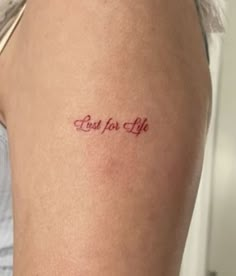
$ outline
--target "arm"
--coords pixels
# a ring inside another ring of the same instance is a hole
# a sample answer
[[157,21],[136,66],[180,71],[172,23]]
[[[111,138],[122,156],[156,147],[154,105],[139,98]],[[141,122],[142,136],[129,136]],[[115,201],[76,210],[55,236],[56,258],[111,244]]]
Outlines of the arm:
[[[201,173],[211,92],[209,75],[200,28],[193,1],[183,0],[178,5],[172,1],[153,0],[121,1],[63,1],[54,6],[54,1],[48,1],[47,5],[36,0],[30,2],[23,19],[3,56],[6,68],[12,66],[12,71],[4,85],[2,96],[4,100],[4,113],[9,134],[13,176],[13,190],[15,233],[14,276],[27,275],[45,275],[128,276],[159,275],[178,276],[185,241]],[[109,130],[109,123],[114,123],[114,130]],[[181,12],[182,7],[186,12],[184,19]]]

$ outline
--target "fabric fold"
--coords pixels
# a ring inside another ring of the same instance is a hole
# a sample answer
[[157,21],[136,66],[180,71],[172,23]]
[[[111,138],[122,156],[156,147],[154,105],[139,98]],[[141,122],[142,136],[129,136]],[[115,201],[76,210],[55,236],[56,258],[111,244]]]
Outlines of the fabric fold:
[[[12,206],[11,181],[10,175],[11,175],[10,171],[10,167],[8,145],[7,132],[5,128],[0,124],[0,269],[8,269],[12,267],[13,263],[13,229]],[[4,275],[1,271],[0,276]]]

